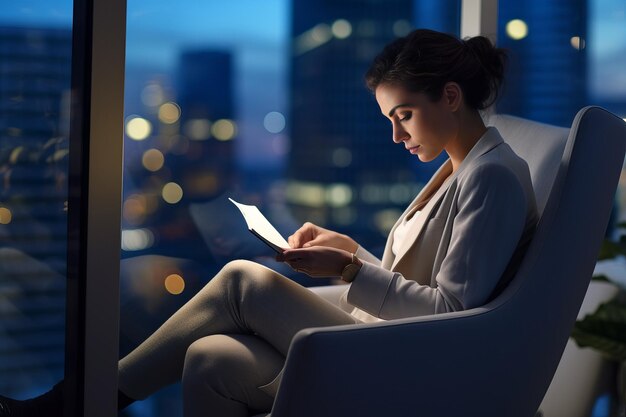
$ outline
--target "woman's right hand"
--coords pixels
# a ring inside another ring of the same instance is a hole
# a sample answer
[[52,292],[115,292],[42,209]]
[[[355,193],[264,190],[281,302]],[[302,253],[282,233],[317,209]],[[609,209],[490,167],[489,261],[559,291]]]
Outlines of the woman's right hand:
[[288,237],[288,242],[291,248],[306,248],[314,246],[325,246],[345,250],[353,254],[358,248],[358,244],[352,239],[346,235],[335,232],[321,227],[307,221],[303,226],[298,229],[294,234]]

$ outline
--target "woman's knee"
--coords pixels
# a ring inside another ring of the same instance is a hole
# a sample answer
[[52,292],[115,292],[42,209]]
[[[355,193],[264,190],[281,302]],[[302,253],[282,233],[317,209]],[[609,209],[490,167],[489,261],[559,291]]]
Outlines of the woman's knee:
[[202,338],[194,342],[188,347],[185,357],[182,379],[184,385],[190,385],[214,386],[219,385],[219,381],[225,376],[231,375],[236,368],[237,360],[237,351],[231,339],[225,335],[217,334]]
[[233,394],[232,390],[236,390],[248,383],[250,389],[267,383],[276,376],[282,367],[284,359],[270,344],[252,335],[232,335],[216,334],[204,337],[194,342],[188,347],[185,358],[182,377],[183,383],[187,388],[200,387],[210,387],[221,394]]
[[259,291],[267,289],[277,284],[280,280],[285,278],[274,271],[260,264],[251,261],[238,259],[240,260],[234,260],[225,265],[219,275],[220,279],[226,282],[227,285],[236,286],[238,290],[242,292],[255,291]]

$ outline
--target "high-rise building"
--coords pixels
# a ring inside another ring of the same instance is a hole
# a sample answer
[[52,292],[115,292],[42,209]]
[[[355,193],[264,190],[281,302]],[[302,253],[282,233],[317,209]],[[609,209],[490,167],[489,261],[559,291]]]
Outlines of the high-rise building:
[[66,256],[67,222],[65,207],[67,196],[67,168],[72,38],[71,29],[10,28],[2,27],[0,33],[0,324],[0,391],[7,394],[39,389],[57,381],[63,374],[64,361]]
[[392,142],[390,123],[381,113],[373,95],[365,88],[364,75],[373,59],[393,38],[407,34],[412,29],[416,2],[409,0],[380,1],[375,0],[356,2],[352,0],[322,1],[293,1],[291,80],[291,115],[290,122],[291,148],[289,158],[287,197],[296,215],[302,220],[310,220],[348,233],[364,242],[379,243],[407,203],[409,203],[442,160],[424,165],[402,147]]
[[237,135],[237,127],[234,117],[233,61],[231,52],[212,50],[193,50],[185,52],[181,55],[178,73],[177,101],[181,109],[180,125],[183,136],[187,138],[190,148],[186,156],[195,156],[191,160],[187,157],[183,166],[171,167],[173,171],[179,172],[185,177],[181,180],[186,184],[188,198],[203,200],[214,197],[231,186],[235,171],[235,139]]
[[577,111],[587,104],[587,57],[586,42],[587,0],[557,0],[549,2],[538,0],[530,0],[525,2],[505,1],[499,3],[498,45],[509,50],[509,64],[502,99],[498,105],[498,112],[512,114],[538,121],[569,127]]

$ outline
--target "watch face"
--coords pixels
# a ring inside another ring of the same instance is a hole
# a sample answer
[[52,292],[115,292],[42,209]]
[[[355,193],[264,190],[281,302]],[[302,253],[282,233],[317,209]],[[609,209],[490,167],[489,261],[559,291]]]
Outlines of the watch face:
[[346,281],[350,282],[353,280],[360,269],[360,265],[354,264],[350,264],[345,267],[345,268],[342,274],[342,279]]

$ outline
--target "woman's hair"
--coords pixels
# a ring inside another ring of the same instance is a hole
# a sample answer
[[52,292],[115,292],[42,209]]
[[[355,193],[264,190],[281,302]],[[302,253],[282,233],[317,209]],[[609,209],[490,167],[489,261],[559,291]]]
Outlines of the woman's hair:
[[433,101],[440,99],[443,92],[444,85],[448,82],[456,82],[462,89],[466,105],[471,108],[481,110],[490,106],[497,98],[504,75],[504,69],[507,56],[505,51],[494,46],[488,38],[481,36],[461,40],[451,35],[430,30],[418,29],[403,37],[398,39],[387,45],[375,59],[365,76],[367,86],[373,93],[380,84],[395,84],[414,92],[424,92]]

